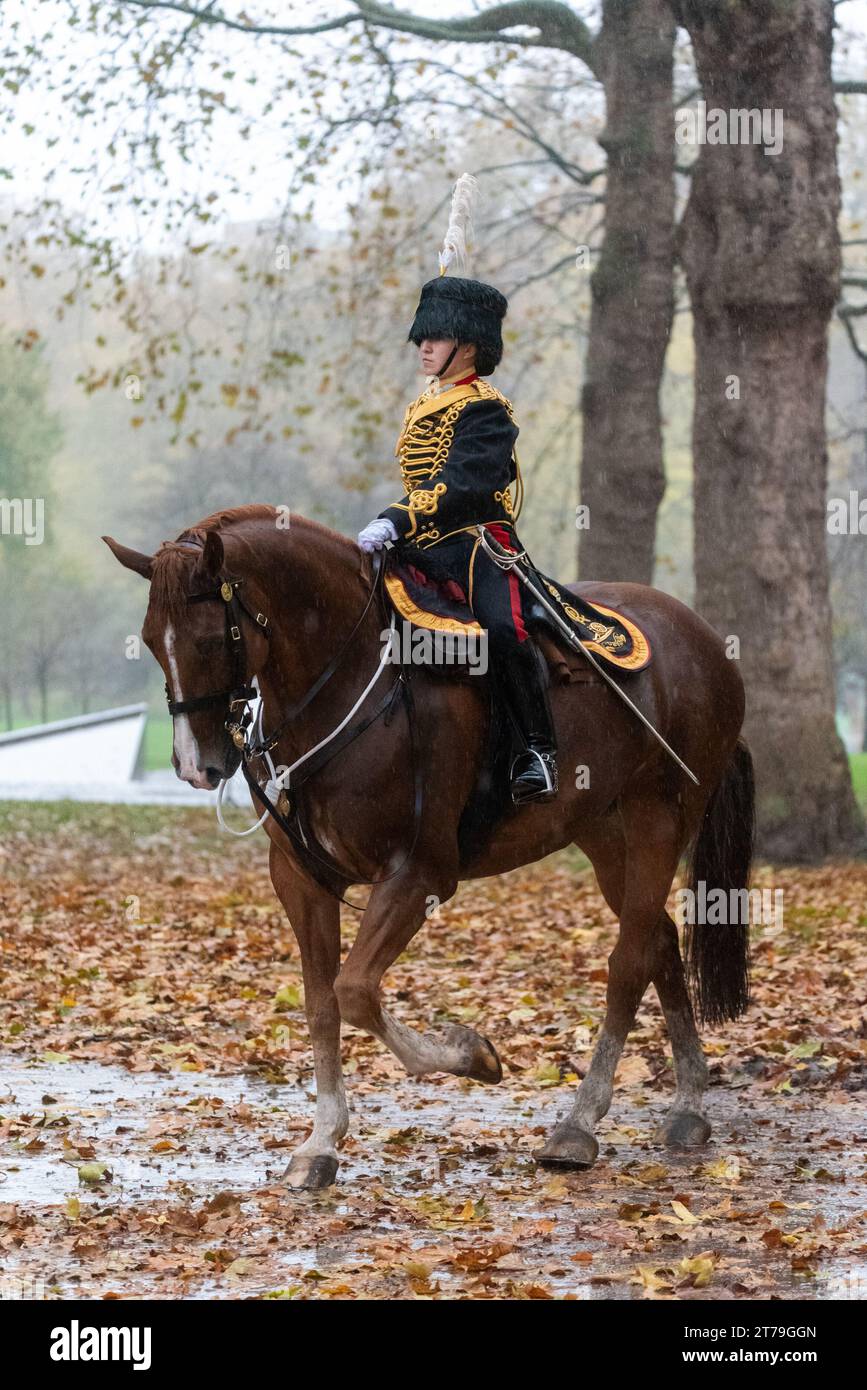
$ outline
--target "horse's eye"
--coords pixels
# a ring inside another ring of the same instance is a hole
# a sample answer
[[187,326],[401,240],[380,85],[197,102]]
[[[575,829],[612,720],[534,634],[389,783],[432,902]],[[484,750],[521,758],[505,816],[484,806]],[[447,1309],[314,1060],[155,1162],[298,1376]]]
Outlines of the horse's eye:
[[217,635],[196,639],[194,644],[198,652],[204,656],[213,656],[219,653],[223,649],[224,642],[222,637]]

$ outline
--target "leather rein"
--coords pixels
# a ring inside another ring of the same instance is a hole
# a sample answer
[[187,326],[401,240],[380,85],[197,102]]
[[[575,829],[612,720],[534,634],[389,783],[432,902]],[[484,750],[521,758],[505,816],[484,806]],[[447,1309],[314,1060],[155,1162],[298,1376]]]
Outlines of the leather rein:
[[[243,774],[252,794],[291,840],[298,856],[314,878],[338,899],[358,911],[364,910],[341,895],[337,886],[341,882],[373,886],[387,882],[403,870],[416,848],[423,812],[423,785],[413,696],[407,668],[403,667],[372,713],[356,724],[350,724],[329,740],[310,758],[289,791],[284,788],[288,804],[286,813],[271,801],[250,769],[249,763],[269,756],[285,729],[305,710],[340,667],[377,596],[382,597],[382,579],[385,567],[382,551],[373,553],[374,574],[371,589],[361,615],[338,651],[302,697],[268,736],[251,743],[247,736],[252,717],[249,705],[259,692],[246,681],[247,656],[242,621],[244,617],[257,626],[270,641],[273,629],[269,619],[260,612],[252,613],[237,592],[244,580],[217,575],[217,589],[187,595],[187,603],[224,602],[226,644],[231,660],[231,684],[225,689],[186,700],[173,701],[166,682],[167,707],[172,718],[227,703],[229,712],[224,727],[241,753]],[[400,696],[406,707],[414,788],[413,831],[410,846],[395,869],[383,878],[366,879],[345,871],[317,842],[305,819],[303,788],[309,779],[381,717],[390,725]],[[200,543],[187,540],[178,543],[198,548]],[[239,706],[243,714],[234,713]]]

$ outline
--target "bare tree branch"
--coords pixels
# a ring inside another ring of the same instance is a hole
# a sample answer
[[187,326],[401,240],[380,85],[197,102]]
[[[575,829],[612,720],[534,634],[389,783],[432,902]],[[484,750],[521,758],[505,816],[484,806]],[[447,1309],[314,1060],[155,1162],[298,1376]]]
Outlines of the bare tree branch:
[[122,0],[124,7],[142,10],[167,10],[187,17],[197,23],[206,23],[253,35],[264,34],[287,37],[317,34],[347,27],[360,20],[359,13],[352,13],[307,26],[290,26],[274,24],[258,24],[248,20],[237,20],[218,12],[213,12],[210,5],[202,9],[179,0]]
[[511,291],[512,298],[531,285],[548,278],[558,273],[568,266],[575,266],[575,252],[570,255],[563,257],[551,265],[535,274],[527,276],[513,285]]
[[[519,47],[557,49],[576,56],[595,72],[594,36],[588,26],[562,0],[511,0],[478,14],[446,20],[431,19],[370,0],[353,0],[356,11],[310,25],[288,25],[261,23],[248,19],[235,19],[207,7],[203,9],[182,0],[121,0],[124,6],[142,10],[169,10],[201,23],[225,27],[252,35],[265,34],[283,37],[297,37],[337,30],[359,22],[444,42],[471,43],[507,42]],[[516,35],[508,31],[524,26],[537,30],[535,35]]]
[[[440,71],[454,81],[461,82],[470,93],[467,101],[439,96],[436,102],[437,108],[452,109],[467,115],[479,115],[479,95],[491,102],[492,109],[483,111],[485,118],[495,122],[534,145],[572,182],[585,187],[606,173],[605,167],[587,170],[569,160],[543,137],[527,112],[506,100],[502,93],[487,86],[475,75],[469,76],[454,68],[427,58],[425,67],[434,72]],[[400,105],[404,110],[413,105],[429,105],[430,98],[423,92],[418,96],[405,98]],[[392,114],[364,113],[363,120],[370,124],[375,124],[384,119],[392,120]],[[341,122],[335,121],[331,123],[333,129],[339,124],[350,125],[359,118],[354,114]],[[396,63],[395,68],[399,69],[407,65]]]
[[867,350],[859,344],[851,319],[867,314],[867,305],[861,306],[854,306],[842,305],[837,308],[837,315],[844,327],[853,350],[858,358],[867,365]]
[[[511,0],[478,14],[461,19],[431,20],[369,0],[355,0],[357,7],[367,21],[400,31],[445,41],[482,43],[500,41],[506,36],[509,42],[521,46],[559,49],[579,58],[594,72],[594,38],[587,25],[562,0]],[[515,36],[504,32],[517,26],[527,26],[538,30],[538,36]]]

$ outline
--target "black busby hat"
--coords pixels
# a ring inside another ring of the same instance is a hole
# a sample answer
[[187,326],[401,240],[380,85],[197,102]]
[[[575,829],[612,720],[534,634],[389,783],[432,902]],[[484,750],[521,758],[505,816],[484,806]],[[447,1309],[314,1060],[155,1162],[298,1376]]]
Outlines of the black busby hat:
[[490,375],[501,360],[503,349],[501,325],[507,309],[507,300],[497,289],[480,281],[444,275],[425,283],[408,339],[418,345],[425,339],[454,339],[462,343],[474,343],[477,348],[476,369],[480,375]]
[[447,275],[448,268],[453,264],[466,272],[473,210],[478,194],[478,183],[472,175],[465,173],[457,181],[453,193],[448,227],[442,249],[439,255],[440,277],[428,282],[423,286],[408,340],[418,345],[425,339],[444,338],[477,345],[476,370],[480,377],[491,374],[501,360],[503,349],[501,325],[508,306],[506,298],[494,287],[474,279]]

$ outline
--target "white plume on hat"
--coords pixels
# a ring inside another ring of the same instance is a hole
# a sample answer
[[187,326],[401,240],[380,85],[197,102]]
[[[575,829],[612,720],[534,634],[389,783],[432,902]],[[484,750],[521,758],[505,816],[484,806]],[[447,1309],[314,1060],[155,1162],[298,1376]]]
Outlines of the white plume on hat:
[[466,172],[457,179],[452,198],[449,221],[442,249],[439,254],[440,275],[444,275],[452,265],[460,273],[466,274],[468,270],[468,244],[473,237],[472,219],[479,192],[479,184],[474,176]]

